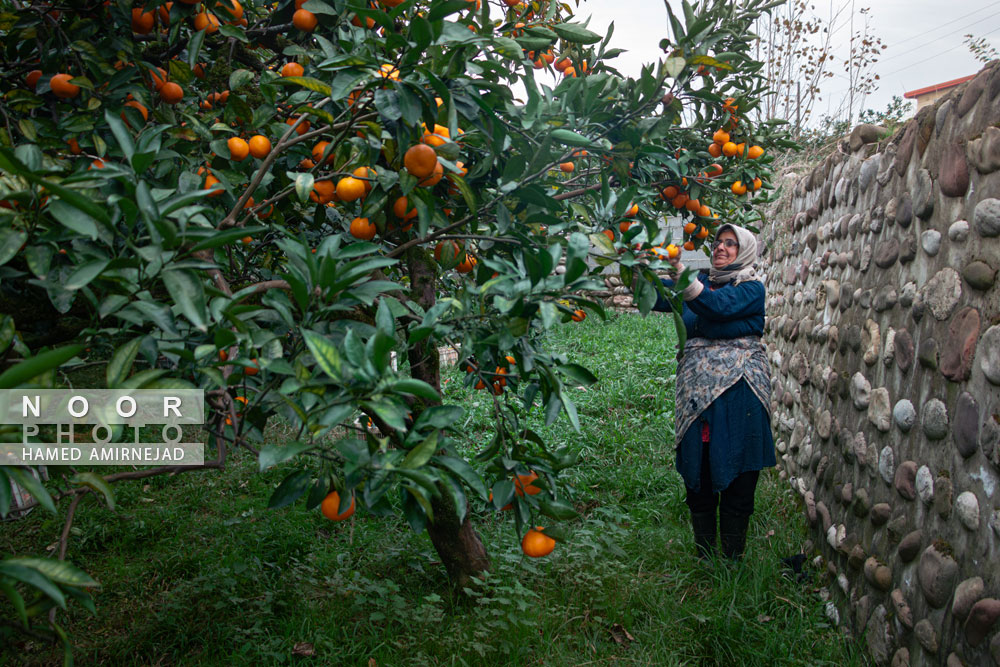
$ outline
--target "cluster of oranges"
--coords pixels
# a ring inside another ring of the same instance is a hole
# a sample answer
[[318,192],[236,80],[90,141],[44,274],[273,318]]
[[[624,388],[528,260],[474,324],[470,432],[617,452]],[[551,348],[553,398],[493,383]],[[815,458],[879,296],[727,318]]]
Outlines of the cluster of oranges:
[[510,367],[516,365],[516,359],[510,355],[505,356],[501,365],[498,365],[493,373],[481,372],[477,363],[473,360],[466,361],[465,370],[468,375],[478,374],[479,378],[473,387],[478,390],[482,390],[490,388],[495,395],[502,395],[507,385],[510,371]]

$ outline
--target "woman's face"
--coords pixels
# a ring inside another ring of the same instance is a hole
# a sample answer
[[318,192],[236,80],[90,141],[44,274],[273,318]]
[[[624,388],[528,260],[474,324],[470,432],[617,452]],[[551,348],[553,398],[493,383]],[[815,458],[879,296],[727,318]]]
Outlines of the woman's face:
[[739,251],[738,241],[734,232],[727,229],[717,236],[712,255],[712,266],[717,269],[722,269],[736,261]]

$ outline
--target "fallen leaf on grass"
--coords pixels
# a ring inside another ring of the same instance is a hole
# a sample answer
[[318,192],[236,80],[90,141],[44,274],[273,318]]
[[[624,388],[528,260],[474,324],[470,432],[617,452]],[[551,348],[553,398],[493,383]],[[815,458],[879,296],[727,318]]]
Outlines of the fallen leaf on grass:
[[773,620],[773,617],[763,614],[759,614],[756,620],[760,623],[766,623]]
[[306,656],[313,656],[315,652],[314,646],[310,643],[306,642],[298,642],[293,647],[293,655]]
[[619,623],[615,623],[610,627],[609,631],[614,641],[619,644],[624,644],[627,642],[634,642],[635,638]]

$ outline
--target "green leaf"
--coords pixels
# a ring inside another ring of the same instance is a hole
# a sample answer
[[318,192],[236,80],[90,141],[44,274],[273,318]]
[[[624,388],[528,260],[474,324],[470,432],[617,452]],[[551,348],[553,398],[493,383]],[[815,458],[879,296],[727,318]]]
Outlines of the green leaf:
[[575,363],[568,363],[557,366],[556,368],[578,385],[588,386],[597,382],[598,378],[591,373],[587,368]]
[[142,342],[146,336],[140,336],[123,344],[116,350],[106,368],[106,378],[108,388],[116,388],[128,377]]
[[36,570],[13,562],[21,559],[7,559],[0,562],[0,575],[4,575],[26,584],[33,586],[41,591],[63,609],[66,609],[65,597],[56,585]]
[[6,351],[13,341],[16,334],[15,321],[10,315],[4,315],[0,321],[0,354]]
[[687,64],[687,61],[681,57],[672,57],[662,61],[668,75],[673,78],[675,78],[683,71]]
[[28,557],[24,558],[12,558],[3,562],[33,569],[53,581],[67,586],[80,587],[97,587],[101,585],[79,568],[65,561],[43,558]]
[[569,42],[584,44],[592,44],[601,41],[601,36],[577,24],[565,23],[552,25],[551,27],[559,37]]
[[405,469],[414,469],[424,466],[431,458],[438,447],[438,436],[439,432],[435,430],[425,439],[411,450],[403,461],[401,467]]
[[306,329],[302,329],[303,338],[310,352],[322,370],[334,381],[340,381],[341,362],[339,354],[332,341],[317,333]]
[[199,250],[214,248],[230,244],[245,237],[267,231],[268,228],[263,226],[254,226],[250,227],[233,228],[222,231],[211,230],[210,235],[190,248],[190,252],[195,252]]
[[19,252],[22,246],[27,240],[28,236],[26,232],[7,227],[0,230],[0,265],[6,264],[11,259]]
[[552,139],[561,143],[573,146],[582,146],[586,147],[594,145],[591,139],[572,131],[560,128],[552,130],[551,135]]
[[80,289],[88,284],[99,275],[108,265],[111,260],[97,260],[86,263],[80,266],[68,277],[63,285],[63,288],[71,291]]
[[300,202],[305,202],[309,200],[309,196],[313,189],[315,181],[315,176],[311,173],[299,173],[294,175],[295,190]]
[[181,311],[194,327],[207,333],[209,317],[206,309],[204,285],[193,270],[175,269],[168,269],[161,273],[162,280],[175,303],[179,306]]
[[409,379],[402,379],[392,383],[391,388],[394,392],[413,395],[427,400],[434,401],[440,400],[439,394],[431,385],[424,381],[417,379],[407,378]]
[[287,444],[267,444],[261,449],[258,457],[259,471],[264,472],[262,471],[289,460],[301,453],[315,447],[314,443],[299,441],[295,441]]
[[300,76],[290,76],[277,79],[272,83],[286,85],[297,85],[303,88],[319,93],[324,96],[331,96],[332,92],[332,87],[316,78]]
[[218,32],[222,35],[236,39],[244,43],[249,43],[250,41],[246,35],[244,30],[235,26],[224,24],[219,27]]
[[467,461],[458,458],[447,456],[436,456],[433,460],[453,473],[463,481],[484,500],[488,500],[488,491],[481,477]]
[[71,482],[86,486],[99,493],[102,494],[109,509],[115,510],[115,495],[112,488],[103,477],[93,472],[85,471],[75,474],[70,480]]
[[92,240],[98,239],[98,231],[96,221],[90,215],[60,198],[49,202],[49,211],[54,219],[64,226],[80,235],[88,237]]
[[465,415],[465,411],[462,407],[451,405],[446,406],[432,406],[421,412],[413,427],[414,430],[420,430],[428,427],[436,429],[445,429],[461,419]]
[[584,273],[587,269],[586,257],[590,250],[590,241],[586,236],[579,232],[575,232],[570,235],[565,263],[566,271],[564,275],[565,284],[569,285]]
[[104,114],[105,122],[107,122],[119,146],[127,160],[131,161],[132,156],[135,152],[134,142],[131,134],[122,120],[119,116],[106,109]]
[[0,389],[12,389],[47,371],[58,367],[70,359],[76,356],[83,350],[84,346],[79,344],[75,344],[40,353],[9,368],[0,375]]
[[543,497],[538,500],[541,512],[546,515],[558,520],[569,520],[577,517],[578,513],[570,503],[559,499],[551,500]]
[[290,474],[280,483],[271,496],[268,503],[268,509],[275,509],[287,506],[292,504],[300,498],[308,489],[311,477],[310,471],[298,471]]
[[[0,147],[0,168],[23,177],[32,183],[43,187],[50,192],[103,224],[110,225],[110,219],[106,210],[89,199],[72,190],[61,185],[41,178],[25,166],[9,149]],[[55,201],[49,203],[50,211]]]
[[28,618],[25,609],[24,599],[10,583],[0,580],[0,589],[14,607],[15,611],[23,626],[28,626]]
[[245,85],[253,81],[255,76],[253,72],[245,69],[237,69],[230,74],[229,85],[230,90],[235,91]]

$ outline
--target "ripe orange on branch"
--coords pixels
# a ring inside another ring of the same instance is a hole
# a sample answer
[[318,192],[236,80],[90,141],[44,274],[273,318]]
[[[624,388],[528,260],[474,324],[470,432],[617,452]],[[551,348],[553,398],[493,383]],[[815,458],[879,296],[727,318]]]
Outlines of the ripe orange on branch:
[[183,98],[184,92],[182,87],[176,83],[172,82],[166,82],[159,88],[159,94],[164,103],[172,105],[179,103]]
[[318,26],[318,20],[315,14],[305,9],[299,9],[294,12],[292,19],[292,22],[295,27],[305,32],[312,32]]
[[296,62],[289,62],[282,67],[280,73],[282,77],[302,76],[304,73],[304,67],[300,64]]
[[339,512],[340,502],[340,496],[337,491],[333,491],[326,496],[321,504],[321,512],[327,518],[334,521],[341,521],[350,517],[354,514],[356,507],[355,500],[352,494],[349,507],[342,513]]
[[409,173],[415,177],[422,180],[432,175],[438,165],[438,159],[434,149],[425,144],[416,144],[408,149],[404,155],[404,166]]
[[68,99],[76,97],[80,91],[80,86],[70,83],[72,75],[64,73],[60,73],[53,76],[50,80],[50,87],[54,95],[62,99]]
[[521,544],[523,553],[529,557],[536,558],[547,556],[553,551],[556,545],[555,540],[544,534],[544,528],[537,525],[534,529],[530,529],[524,536]]
[[243,161],[249,154],[249,146],[246,141],[239,137],[232,137],[227,142],[227,146],[230,152],[230,156],[234,161],[239,162]]
[[257,158],[262,159],[270,153],[271,147],[271,143],[269,139],[262,135],[254,135],[249,141],[249,151],[252,156]]
[[357,217],[352,220],[350,227],[350,235],[361,240],[371,240],[376,236],[377,229],[375,224],[365,217]]

